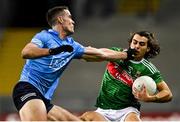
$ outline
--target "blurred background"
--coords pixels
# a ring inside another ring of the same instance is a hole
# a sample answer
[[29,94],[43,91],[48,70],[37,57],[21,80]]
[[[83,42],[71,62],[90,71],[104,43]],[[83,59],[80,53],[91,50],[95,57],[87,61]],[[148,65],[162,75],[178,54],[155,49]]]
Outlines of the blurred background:
[[[180,27],[180,0],[137,0],[139,1],[131,0],[0,0],[0,68],[1,66],[0,75],[0,120],[18,120],[19,118],[16,110],[12,102],[11,94],[14,85],[18,80],[25,60],[21,59],[21,51],[25,44],[29,42],[35,33],[39,32],[40,30],[48,28],[45,17],[47,10],[52,7],[59,5],[65,5],[69,7],[74,19],[76,23],[75,28],[74,39],[85,46],[104,47],[113,47],[111,46],[127,47],[127,40],[129,37],[131,32],[142,30],[148,30],[153,32],[158,39],[161,46],[161,54],[155,59],[151,60],[159,69],[163,75],[165,80],[172,90],[174,98],[171,102],[162,104],[156,103],[142,103],[142,109],[141,109],[143,120],[171,120],[173,121],[180,120],[180,84],[179,80],[180,66],[179,67],[180,57],[179,53],[180,51],[179,45],[180,45],[179,37]],[[93,63],[76,60],[74,60],[63,74],[61,81],[52,101],[55,104],[65,108],[75,114],[79,115],[83,112],[89,110],[95,110],[94,106],[100,85],[102,76],[107,62]]]

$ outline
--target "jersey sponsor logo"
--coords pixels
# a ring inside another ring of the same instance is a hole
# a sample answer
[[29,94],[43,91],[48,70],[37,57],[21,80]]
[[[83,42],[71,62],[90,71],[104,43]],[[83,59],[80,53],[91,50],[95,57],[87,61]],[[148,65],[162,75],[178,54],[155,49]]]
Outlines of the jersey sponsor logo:
[[58,58],[53,58],[50,65],[50,68],[57,69],[58,67],[58,69],[64,66],[68,63],[69,59],[67,58],[60,58],[62,59]]
[[131,76],[124,70],[123,69],[122,67],[115,63],[111,62],[109,62],[107,66],[107,68],[109,72],[115,79],[120,81],[128,85],[128,86],[132,86],[133,82],[133,80]]
[[23,101],[26,100],[28,98],[33,96],[37,96],[36,93],[29,93],[25,95],[20,98],[22,102]]

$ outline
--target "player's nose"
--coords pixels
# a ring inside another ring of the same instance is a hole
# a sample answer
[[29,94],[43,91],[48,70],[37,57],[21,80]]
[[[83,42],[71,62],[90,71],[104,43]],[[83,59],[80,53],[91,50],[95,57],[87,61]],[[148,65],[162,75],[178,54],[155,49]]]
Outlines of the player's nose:
[[75,21],[73,19],[71,23],[74,25],[75,25]]

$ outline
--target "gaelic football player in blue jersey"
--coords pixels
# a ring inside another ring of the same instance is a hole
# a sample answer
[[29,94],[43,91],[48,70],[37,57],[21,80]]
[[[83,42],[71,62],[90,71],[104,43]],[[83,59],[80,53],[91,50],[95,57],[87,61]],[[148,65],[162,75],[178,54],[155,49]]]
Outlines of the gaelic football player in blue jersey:
[[16,107],[19,112],[20,118],[23,121],[33,121],[38,120],[42,121],[51,120],[61,120],[65,121],[72,120],[76,121],[81,120],[80,119],[61,107],[51,104],[51,100],[55,90],[57,88],[60,77],[72,59],[84,59],[87,61],[101,61],[106,60],[125,59],[129,57],[134,53],[133,49],[128,50],[128,52],[120,52],[107,49],[103,48],[104,49],[98,49],[91,47],[85,47],[80,44],[73,39],[70,35],[74,33],[74,22],[71,17],[71,14],[67,7],[63,6],[58,6],[51,9],[47,12],[47,19],[48,23],[51,27],[51,29],[42,31],[38,33],[32,38],[31,42],[24,47],[22,51],[22,58],[27,59],[22,71],[19,82],[15,86],[13,92],[13,100]]

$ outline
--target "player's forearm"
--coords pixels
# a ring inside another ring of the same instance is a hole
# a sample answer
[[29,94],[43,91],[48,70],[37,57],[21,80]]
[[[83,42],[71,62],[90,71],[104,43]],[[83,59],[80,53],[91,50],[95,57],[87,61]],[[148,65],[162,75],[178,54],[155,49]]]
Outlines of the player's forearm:
[[127,53],[125,52],[121,52],[115,51],[105,48],[97,49],[92,47],[89,47],[85,48],[85,54],[91,56],[93,61],[93,58],[97,60],[97,59],[111,61],[123,59],[126,59],[127,57]]
[[151,102],[155,102],[159,103],[168,102],[172,100],[172,93],[171,93],[167,90],[163,90],[161,91],[156,94],[152,96]]
[[113,51],[111,52],[106,52],[105,55],[105,59],[109,61],[118,60],[123,60],[127,58],[127,53],[125,52],[121,52]]

